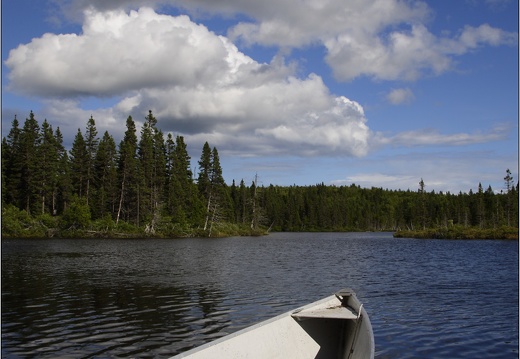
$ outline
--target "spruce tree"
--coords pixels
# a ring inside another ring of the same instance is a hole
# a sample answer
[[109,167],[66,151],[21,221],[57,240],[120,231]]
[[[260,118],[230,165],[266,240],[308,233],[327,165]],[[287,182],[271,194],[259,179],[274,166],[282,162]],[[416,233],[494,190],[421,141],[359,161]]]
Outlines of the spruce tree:
[[205,200],[206,204],[206,212],[204,224],[204,230],[209,230],[210,237],[214,223],[222,221],[224,217],[228,217],[232,212],[230,208],[231,204],[231,199],[228,195],[222,173],[218,152],[215,146],[212,151],[207,141],[203,147],[201,157],[199,161],[199,170],[198,185],[199,191]]
[[154,232],[156,223],[159,219],[160,211],[162,205],[165,177],[166,164],[164,138],[162,132],[156,128],[157,121],[150,110],[141,130],[141,136],[138,147],[139,161],[139,217],[145,220],[147,227],[147,231]]
[[131,115],[126,120],[126,129],[124,137],[119,146],[119,154],[118,173],[119,177],[118,186],[118,201],[116,217],[116,225],[122,217],[127,221],[134,220],[137,225],[138,219],[138,191],[139,186],[138,181],[137,144],[136,127]]
[[87,148],[85,140],[79,127],[70,151],[70,172],[73,189],[73,194],[76,194],[80,198],[84,198],[87,193],[87,185],[89,173],[88,166],[85,164],[89,163]]
[[513,178],[509,169],[507,169],[506,172],[506,176],[504,177],[504,181],[506,188],[506,194],[505,192],[506,200],[506,215],[507,225],[510,226],[511,224],[511,214],[512,210],[511,205],[513,201],[512,199],[512,195],[515,195]]
[[166,211],[171,217],[175,212],[177,204],[176,198],[177,194],[177,190],[178,184],[176,183],[175,168],[175,142],[171,133],[168,133],[167,138],[165,143],[166,155],[166,185],[165,189],[166,205]]
[[225,185],[224,179],[219,157],[218,150],[214,147],[211,154],[211,168],[210,177],[211,185],[221,188]]
[[22,207],[21,190],[22,154],[20,140],[21,131],[19,128],[19,123],[15,114],[15,117],[12,122],[12,126],[6,139],[4,139],[2,146],[2,203],[8,204],[12,204],[20,208]]
[[187,151],[187,147],[182,136],[177,136],[175,142],[172,135],[168,134],[166,143],[167,161],[167,188],[166,193],[168,213],[172,216],[172,220],[177,223],[183,224],[187,224],[188,218],[193,219],[197,211],[198,203],[194,189],[192,178],[192,172],[190,168],[190,157]]
[[38,149],[39,151],[40,164],[39,179],[41,182],[41,190],[40,194],[41,200],[41,214],[46,213],[55,214],[56,210],[56,195],[55,191],[58,179],[59,155],[55,136],[51,126],[45,118],[41,128],[41,143]]
[[29,118],[25,121],[24,126],[20,134],[21,175],[20,188],[20,193],[23,204],[22,208],[26,210],[29,214],[37,212],[41,187],[41,182],[39,181],[40,161],[38,157],[39,153],[38,148],[41,141],[39,125],[34,116],[34,114],[31,110]]
[[198,178],[197,182],[199,191],[203,196],[206,200],[210,197],[211,184],[210,174],[212,169],[212,156],[211,149],[208,143],[209,142],[205,142],[202,149],[202,153],[199,162],[198,160],[199,169]]
[[9,157],[9,150],[6,137],[3,137],[2,141],[1,164],[1,205],[4,209],[6,204],[6,184],[8,176],[7,175],[7,168],[8,170],[7,164]]
[[95,158],[99,141],[97,137],[97,131],[95,121],[92,116],[91,116],[87,123],[87,126],[85,134],[86,162],[83,166],[86,166],[86,183],[85,192],[86,204],[88,207],[91,194],[91,188],[94,177],[94,166]]
[[477,207],[478,223],[480,228],[484,228],[485,218],[485,214],[484,197],[484,193],[483,188],[481,183],[479,182],[478,186],[477,203]]
[[193,175],[190,164],[191,158],[188,153],[186,144],[183,136],[176,136],[175,157],[175,168],[181,183],[183,184],[183,187],[193,183],[192,179]]
[[55,140],[58,156],[58,165],[56,186],[54,190],[56,201],[56,207],[52,214],[57,214],[62,213],[66,209],[71,197],[73,189],[71,176],[70,175],[70,164],[68,154],[63,144],[63,136],[58,126],[55,132]]
[[117,178],[117,152],[115,142],[112,136],[106,131],[99,143],[94,164],[94,186],[95,190],[93,210],[94,208],[94,218],[102,218],[106,215],[110,215],[110,217],[114,217],[116,213],[117,195],[118,191]]
[[418,193],[419,197],[418,201],[418,208],[417,208],[419,216],[419,220],[424,230],[426,227],[427,220],[426,211],[426,197],[425,184],[422,178],[420,179]]

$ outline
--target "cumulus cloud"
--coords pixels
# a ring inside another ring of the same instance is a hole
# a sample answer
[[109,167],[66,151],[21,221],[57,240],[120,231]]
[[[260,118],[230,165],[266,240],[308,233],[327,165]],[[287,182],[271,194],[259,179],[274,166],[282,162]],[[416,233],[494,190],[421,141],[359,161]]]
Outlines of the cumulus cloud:
[[297,78],[294,68],[277,59],[269,64],[257,62],[242,53],[226,37],[218,36],[203,26],[193,22],[186,16],[160,15],[149,7],[127,13],[121,10],[98,11],[91,8],[85,12],[85,19],[82,34],[47,34],[11,51],[5,64],[9,69],[9,88],[20,93],[48,98],[59,111],[51,114],[61,117],[65,112],[77,120],[79,116],[89,118],[80,107],[79,99],[91,96],[118,97],[116,105],[108,109],[98,109],[99,121],[103,121],[100,127],[109,127],[115,117],[121,122],[131,113],[138,121],[151,108],[159,121],[162,129],[183,134],[194,140],[201,140],[201,136],[208,138],[222,150],[232,150],[232,145],[240,145],[243,153],[260,149],[264,152],[313,154],[334,153],[357,156],[365,155],[370,133],[362,107],[354,101],[332,95],[319,76],[312,74],[304,78]]
[[[434,14],[425,1],[379,0],[349,1],[337,0],[322,1],[310,0],[276,0],[254,1],[232,0],[145,0],[138,3],[159,7],[164,4],[181,8],[196,15],[201,13],[220,14],[225,16],[246,15],[249,20],[238,23],[228,30],[228,38],[249,45],[255,44],[284,48],[299,48],[311,45],[317,45],[326,47],[326,61],[339,81],[349,81],[360,76],[366,76],[379,80],[415,80],[426,74],[440,74],[454,68],[454,58],[484,45],[516,45],[518,35],[485,24],[475,27],[467,26],[451,37],[435,35],[426,28]],[[90,6],[103,10],[136,6],[139,0],[120,0],[107,2],[103,0],[53,0],[62,5],[69,12]],[[487,0],[494,3],[503,1]]]
[[[312,44],[324,45],[327,51],[326,59],[336,78],[341,81],[349,81],[360,76],[367,76],[379,80],[404,80],[413,81],[426,74],[437,75],[454,68],[453,57],[483,46],[516,45],[518,37],[516,33],[512,33],[484,24],[477,27],[467,26],[452,38],[435,35],[429,31],[426,25],[433,14],[425,2],[405,2],[397,0],[376,0],[344,2],[340,0],[324,2],[307,1],[295,3],[290,0],[282,1],[282,6],[273,6],[277,12],[259,11],[253,15],[257,22],[243,22],[230,29],[229,34],[231,38],[240,40],[247,44],[256,44],[285,47],[300,47]],[[264,6],[271,6],[267,0]]]
[[38,96],[75,96],[79,95],[110,96],[129,90],[161,86],[190,84],[199,79],[206,82],[221,80],[218,74],[227,69],[226,57],[228,53],[220,38],[209,32],[205,27],[194,23],[186,16],[173,17],[165,15],[159,15],[149,8],[144,8],[138,11],[131,11],[128,15],[121,11],[101,12],[87,11],[82,34],[47,34],[11,51],[5,63],[10,70],[8,77],[10,81],[9,88],[15,91]]
[[387,95],[387,100],[392,104],[397,105],[405,103],[408,103],[414,100],[414,95],[412,91],[408,88],[401,88],[397,89],[392,89]]
[[466,26],[459,36],[455,38],[440,38],[435,36],[422,24],[412,25],[411,30],[403,31],[394,31],[389,34],[386,41],[377,34],[365,34],[361,36],[353,36],[349,34],[342,34],[325,42],[328,52],[326,59],[338,79],[347,81],[359,76],[364,75],[381,80],[405,80],[412,81],[427,73],[440,74],[453,68],[453,56],[464,54],[483,45],[489,45],[496,46],[504,44],[514,44],[518,35],[494,28],[486,24],[476,27]]

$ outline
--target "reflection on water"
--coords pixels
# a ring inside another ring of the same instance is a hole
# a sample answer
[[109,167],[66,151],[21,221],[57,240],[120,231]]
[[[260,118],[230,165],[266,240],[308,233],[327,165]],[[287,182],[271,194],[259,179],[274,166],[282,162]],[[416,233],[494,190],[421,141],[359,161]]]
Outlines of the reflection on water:
[[332,233],[322,234],[281,233],[263,237],[249,237],[218,239],[147,240],[2,240],[2,357],[168,357],[330,294],[343,287],[352,287],[364,303],[373,324],[378,358],[472,358],[477,357],[518,358],[518,242],[494,241],[453,241],[393,239],[390,234],[350,233]]

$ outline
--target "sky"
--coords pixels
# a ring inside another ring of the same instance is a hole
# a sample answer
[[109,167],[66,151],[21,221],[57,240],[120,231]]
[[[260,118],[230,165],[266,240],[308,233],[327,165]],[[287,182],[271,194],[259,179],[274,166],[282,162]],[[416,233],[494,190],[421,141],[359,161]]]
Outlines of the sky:
[[88,119],[93,116],[100,138],[106,130],[119,142],[123,138],[127,116],[132,116],[139,128],[150,109],[164,133],[184,136],[195,172],[204,141],[217,148],[226,182],[252,182],[256,174],[260,185],[338,185],[417,190],[422,178],[428,191],[459,193],[477,190],[479,183],[498,192],[505,189],[506,168],[511,170],[515,184],[518,180],[518,24],[519,12],[517,0],[263,0],[5,0],[1,2],[2,72],[2,136],[7,136],[15,115],[22,125],[32,110],[40,124],[46,119],[54,128],[59,127],[69,148],[79,127],[84,133]]

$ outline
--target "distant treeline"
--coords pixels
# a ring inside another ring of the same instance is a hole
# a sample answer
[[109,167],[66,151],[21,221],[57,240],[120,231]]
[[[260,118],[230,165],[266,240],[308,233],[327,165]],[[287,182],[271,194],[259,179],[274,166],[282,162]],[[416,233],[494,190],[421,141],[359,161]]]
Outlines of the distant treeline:
[[16,116],[8,135],[2,142],[2,235],[10,237],[45,236],[209,236],[261,234],[267,230],[282,231],[353,231],[412,230],[432,227],[445,228],[456,226],[481,228],[518,227],[518,190],[508,169],[504,181],[505,190],[496,194],[490,186],[486,190],[479,183],[478,191],[458,194],[426,192],[423,180],[419,182],[417,191],[395,191],[355,186],[328,186],[321,184],[310,186],[258,186],[256,180],[249,184],[233,182],[230,186],[224,182],[218,151],[205,142],[198,165],[198,174],[193,174],[186,144],[182,136],[163,135],[151,110],[145,119],[138,139],[135,123],[131,116],[127,118],[124,138],[118,145],[107,131],[99,138],[94,118],[88,119],[85,131],[78,130],[69,152],[65,149],[59,126],[55,131],[45,119],[40,126],[32,111],[21,128]]

